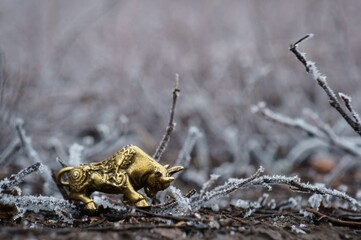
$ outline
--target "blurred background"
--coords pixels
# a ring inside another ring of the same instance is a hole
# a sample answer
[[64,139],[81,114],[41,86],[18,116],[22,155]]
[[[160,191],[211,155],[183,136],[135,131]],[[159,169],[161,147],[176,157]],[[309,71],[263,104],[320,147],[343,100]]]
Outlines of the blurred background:
[[[85,147],[82,162],[101,160],[127,143],[137,144],[150,154],[154,152],[167,126],[176,72],[180,75],[181,93],[176,110],[175,120],[177,124],[169,145],[161,161],[173,165],[192,125],[201,135],[194,148],[188,176],[182,178],[199,186],[212,173],[221,174],[225,177],[240,177],[248,175],[261,164],[271,173],[299,174],[314,181],[325,182],[324,176],[330,176],[348,154],[339,149],[328,146],[320,148],[305,147],[296,157],[299,164],[279,165],[288,160],[291,151],[309,139],[302,131],[281,126],[267,121],[251,112],[251,107],[263,100],[273,110],[292,117],[302,117],[302,109],[308,108],[314,111],[340,135],[358,137],[329,105],[327,96],[307,74],[302,66],[288,49],[289,45],[310,32],[315,34],[315,38],[300,45],[307,57],[315,61],[320,71],[328,76],[329,83],[336,91],[344,92],[352,96],[354,108],[361,111],[360,81],[361,45],[361,1],[354,0],[291,1],[287,0],[199,1],[167,1],[161,0],[145,1],[76,0],[70,1],[40,0],[0,0],[0,84],[1,89],[0,110],[0,151],[4,151],[18,136],[14,126],[15,119],[20,117],[24,120],[27,133],[44,163],[55,170],[61,167],[55,160],[57,156],[66,161],[70,146],[77,143]],[[1,177],[33,163],[19,150],[2,161]],[[348,181],[360,185],[361,171],[355,169]],[[360,162],[358,158],[350,156],[349,162]],[[322,161],[320,169],[312,161]],[[331,165],[326,171],[322,168],[325,164]]]

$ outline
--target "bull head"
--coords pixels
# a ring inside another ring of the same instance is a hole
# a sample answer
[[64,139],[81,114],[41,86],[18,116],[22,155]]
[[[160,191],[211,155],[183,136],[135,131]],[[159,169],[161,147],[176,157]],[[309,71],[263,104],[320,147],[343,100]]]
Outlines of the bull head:
[[163,166],[166,171],[160,170],[160,169],[156,171],[149,177],[148,178],[148,185],[144,189],[148,197],[153,198],[154,198],[157,192],[166,189],[175,179],[174,177],[170,177],[174,174],[184,169],[184,167],[180,166],[176,166],[169,168],[169,165],[165,165]]
[[185,168],[181,166],[176,166],[169,168],[169,165],[165,165],[164,167],[165,167],[167,172],[166,176],[159,175],[160,178],[159,181],[161,184],[163,189],[167,188],[175,179],[174,177],[170,177],[174,174],[178,172],[183,170]]
[[176,178],[172,177],[163,176],[161,172],[159,171],[158,171],[154,173],[155,178],[148,178],[148,187],[147,185],[144,189],[147,196],[154,199],[158,191],[160,191],[166,189],[175,179]]

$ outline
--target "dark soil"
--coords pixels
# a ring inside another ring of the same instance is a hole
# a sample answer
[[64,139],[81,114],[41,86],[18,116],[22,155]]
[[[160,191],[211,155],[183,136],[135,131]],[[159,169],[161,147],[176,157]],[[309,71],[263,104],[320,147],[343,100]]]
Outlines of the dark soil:
[[[314,213],[313,219],[302,216],[299,212],[291,211],[265,210],[259,210],[247,219],[243,217],[243,211],[232,207],[227,210],[216,212],[209,210],[203,210],[186,217],[159,215],[144,211],[134,211],[130,214],[111,212],[103,209],[89,217],[85,214],[74,222],[73,226],[62,223],[57,217],[48,213],[29,213],[22,219],[15,222],[12,219],[15,209],[9,208],[1,208],[0,239],[28,239],[32,238],[41,239],[117,239],[121,238],[130,239],[198,239],[202,238],[209,239],[361,239],[361,215],[339,210],[331,212],[330,209],[317,211],[308,209]],[[302,230],[302,233],[297,233],[295,228]]]

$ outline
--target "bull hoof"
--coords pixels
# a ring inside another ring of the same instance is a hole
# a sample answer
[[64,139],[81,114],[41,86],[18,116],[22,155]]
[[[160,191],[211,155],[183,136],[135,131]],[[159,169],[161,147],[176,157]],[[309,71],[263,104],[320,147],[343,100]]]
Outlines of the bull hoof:
[[92,210],[93,211],[97,209],[95,204],[92,200],[91,202],[89,202],[85,205],[85,209],[88,210]]
[[145,208],[150,207],[150,206],[146,200],[144,199],[143,199],[139,201],[134,204],[136,207],[141,208]]

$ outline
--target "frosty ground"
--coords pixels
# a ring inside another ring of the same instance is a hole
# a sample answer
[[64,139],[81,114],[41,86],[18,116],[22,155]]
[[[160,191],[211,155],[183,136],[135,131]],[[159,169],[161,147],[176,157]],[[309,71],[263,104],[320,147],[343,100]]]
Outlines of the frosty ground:
[[[79,0],[70,2],[34,0],[0,1],[0,239],[54,238],[133,238],[166,239],[170,238],[289,239],[357,239],[360,234],[361,166],[360,88],[361,36],[359,29],[361,5],[359,0],[299,1],[225,1],[209,0],[206,5],[200,1],[117,1]],[[72,166],[102,160],[127,144],[135,144],[164,164],[181,165],[187,169],[178,175],[172,187],[158,195],[159,202],[149,209],[139,209],[123,204],[122,196],[96,193],[92,196],[100,207],[98,212],[86,212],[80,203],[68,201],[65,189],[58,189],[52,175],[64,165]],[[180,92],[174,101],[174,84]]]

